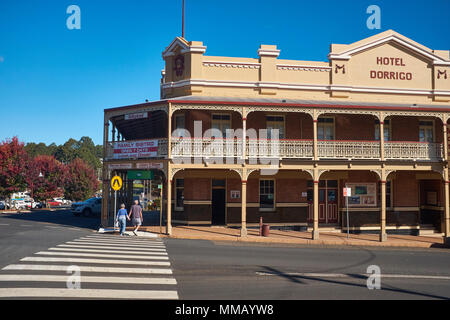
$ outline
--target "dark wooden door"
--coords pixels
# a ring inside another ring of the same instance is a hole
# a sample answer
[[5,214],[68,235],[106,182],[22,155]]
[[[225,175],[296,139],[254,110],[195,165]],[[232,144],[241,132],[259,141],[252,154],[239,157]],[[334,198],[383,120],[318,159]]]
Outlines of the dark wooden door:
[[226,193],[225,189],[213,189],[212,192],[212,225],[225,225],[225,212],[226,198],[225,200]]

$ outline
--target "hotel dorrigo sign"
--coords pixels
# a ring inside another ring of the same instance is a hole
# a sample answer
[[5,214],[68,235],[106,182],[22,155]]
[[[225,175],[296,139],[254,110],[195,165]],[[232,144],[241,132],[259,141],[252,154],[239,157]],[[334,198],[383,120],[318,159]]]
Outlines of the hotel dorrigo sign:
[[405,71],[401,69],[399,70],[398,68],[394,70],[395,67],[406,67],[405,63],[403,58],[395,57],[377,57],[376,60],[377,65],[391,66],[393,67],[392,71],[370,70],[370,78],[375,79],[379,79],[402,80],[412,80],[413,76],[411,72]]

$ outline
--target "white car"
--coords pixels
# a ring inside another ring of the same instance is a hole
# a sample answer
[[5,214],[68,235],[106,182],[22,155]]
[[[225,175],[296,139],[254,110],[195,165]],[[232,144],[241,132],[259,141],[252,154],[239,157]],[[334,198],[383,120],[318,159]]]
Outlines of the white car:
[[35,209],[37,205],[37,202],[34,201],[34,199],[26,199],[24,200],[26,208],[27,209]]
[[59,197],[60,198],[54,198],[53,201],[56,202],[60,203],[60,205],[70,205],[71,203],[71,201],[69,200],[67,200],[63,198]]
[[25,209],[26,209],[26,204],[25,200],[13,200],[13,204],[12,205],[16,210]]
[[86,217],[92,216],[95,215],[100,215],[101,213],[102,202],[102,198],[92,198],[83,202],[73,203],[72,202],[71,210],[73,214],[77,216],[82,215]]

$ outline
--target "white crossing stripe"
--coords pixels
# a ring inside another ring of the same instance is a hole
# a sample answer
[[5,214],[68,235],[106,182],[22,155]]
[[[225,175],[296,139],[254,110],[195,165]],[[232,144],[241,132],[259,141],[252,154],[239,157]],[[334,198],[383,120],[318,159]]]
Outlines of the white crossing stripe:
[[[86,235],[86,237],[90,237],[107,238],[116,238],[121,239],[122,237],[116,234],[98,233],[91,233],[93,234]],[[129,236],[133,238],[133,239],[140,240],[161,241],[161,238],[148,237],[144,236],[135,236],[134,234]],[[133,231],[126,231],[131,233]],[[138,231],[138,233],[140,232],[142,231]],[[125,237],[123,238],[125,239],[127,238]]]
[[96,233],[85,236],[88,237],[105,238],[118,239],[128,239],[130,238],[134,240],[147,241],[162,241],[161,238],[154,237],[140,236],[136,236],[131,232],[133,231],[126,231],[130,234],[122,237],[118,235],[106,234],[100,234]]
[[162,248],[166,247],[162,244],[143,244],[137,243],[123,242],[98,240],[92,241],[94,240],[87,240],[80,239],[72,241],[66,243],[73,244],[91,244],[104,245],[125,246],[135,246],[141,248],[153,248],[151,247],[158,248]]
[[152,251],[157,252],[166,251],[165,248],[149,248],[129,247],[124,247],[110,246],[104,245],[106,246],[98,245],[89,245],[85,244],[83,245],[79,245],[70,243],[68,244],[64,244],[58,245],[58,247],[79,248],[84,248],[89,249],[91,248],[96,249],[94,248],[101,249],[99,248],[104,249],[125,250],[130,250],[147,251],[151,252]]
[[[177,283],[174,278],[164,278],[132,277],[107,277],[85,276],[80,276],[80,283],[104,283],[127,284],[159,285],[176,285]],[[16,274],[5,274],[0,276],[0,281],[9,282],[23,282],[27,281],[36,282],[62,282],[66,283],[68,279],[68,275],[38,275]]]
[[103,254],[93,253],[71,252],[53,252],[41,251],[43,252],[38,252],[34,254],[36,255],[59,256],[66,256],[85,257],[108,258],[133,259],[142,260],[169,260],[168,256],[145,256],[133,255]]
[[112,250],[88,249],[72,248],[50,248],[47,250],[54,251],[61,251],[82,252],[88,252],[109,253],[114,253],[120,255],[124,253],[129,254],[144,255],[149,256],[157,256],[155,255],[168,256],[167,252],[153,252],[133,251]]
[[31,262],[57,262],[78,263],[82,263],[105,264],[114,264],[137,265],[170,266],[170,262],[154,261],[143,261],[127,260],[95,259],[74,258],[48,257],[27,257],[20,260],[20,261]]
[[0,289],[0,298],[8,297],[9,298],[73,298],[90,299],[88,298],[97,299],[134,299],[132,300],[141,299],[178,299],[178,295],[177,291],[149,290],[122,290],[100,289],[62,289],[40,288],[9,288],[3,289]]
[[[102,267],[82,266],[78,266],[81,272],[118,273],[130,273],[153,274],[172,274],[172,270],[167,268],[131,268],[109,267]],[[66,272],[69,266],[59,265],[35,265],[17,264],[13,264],[5,267],[1,270],[23,270],[46,271],[62,271]]]
[[129,240],[113,239],[115,238],[110,239],[98,238],[87,237],[83,237],[76,240],[74,241],[90,241],[94,242],[115,243],[120,243],[141,245],[145,246],[146,245],[159,245],[164,246],[165,244],[164,242],[158,241],[146,240],[148,241]]
[[83,240],[90,240],[101,241],[122,242],[129,243],[148,244],[157,244],[164,245],[164,242],[160,241],[150,240],[139,240],[135,238],[128,238],[124,237],[116,238],[93,237],[83,237],[78,239]]

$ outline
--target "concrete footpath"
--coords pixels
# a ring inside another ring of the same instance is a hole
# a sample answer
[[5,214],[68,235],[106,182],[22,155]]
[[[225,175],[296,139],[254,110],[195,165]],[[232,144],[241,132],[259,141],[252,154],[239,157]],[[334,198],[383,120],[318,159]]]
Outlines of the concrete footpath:
[[350,234],[349,240],[346,233],[330,232],[320,232],[320,240],[311,240],[311,232],[270,230],[270,237],[259,237],[259,229],[248,229],[248,235],[245,237],[240,237],[240,229],[221,227],[189,226],[173,226],[171,237],[165,234],[165,227],[162,228],[162,233],[160,233],[160,226],[155,227],[141,227],[139,231],[146,231],[156,234],[160,237],[164,237],[182,239],[198,239],[214,241],[231,241],[261,243],[271,243],[299,245],[336,245],[389,247],[431,248],[450,248],[444,244],[443,237],[439,236],[388,235],[388,240],[385,242],[379,242],[379,235],[373,234]]

